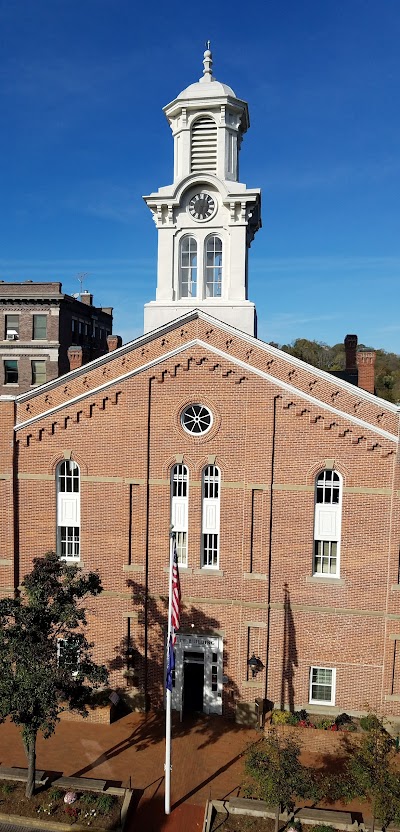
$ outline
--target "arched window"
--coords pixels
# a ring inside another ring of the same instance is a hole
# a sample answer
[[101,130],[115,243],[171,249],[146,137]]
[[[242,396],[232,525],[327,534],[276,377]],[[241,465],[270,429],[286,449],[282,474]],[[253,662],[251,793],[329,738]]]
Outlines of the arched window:
[[190,297],[196,297],[197,293],[197,240],[192,236],[186,236],[181,240],[180,247],[179,278],[180,287],[179,292],[181,298]]
[[206,297],[221,297],[222,291],[222,240],[217,236],[213,236],[209,237],[206,243],[205,260],[205,275]]
[[220,514],[220,473],[218,468],[214,465],[207,465],[203,471],[202,492],[202,567],[219,568],[219,536]]
[[316,476],[315,491],[314,536],[314,564],[313,571],[315,576],[339,577],[339,559],[341,524],[342,481],[338,473],[330,469],[325,469]]
[[194,121],[191,131],[191,172],[201,171],[216,174],[217,170],[217,126],[215,121],[209,116],[202,116]]
[[187,566],[187,547],[188,525],[188,490],[189,476],[187,467],[183,464],[177,464],[172,468],[171,475],[171,524],[175,533],[175,537],[178,559],[178,563],[182,566]]
[[60,556],[68,560],[79,560],[80,556],[80,473],[78,464],[71,460],[64,460],[58,465],[56,474],[57,494],[57,550]]

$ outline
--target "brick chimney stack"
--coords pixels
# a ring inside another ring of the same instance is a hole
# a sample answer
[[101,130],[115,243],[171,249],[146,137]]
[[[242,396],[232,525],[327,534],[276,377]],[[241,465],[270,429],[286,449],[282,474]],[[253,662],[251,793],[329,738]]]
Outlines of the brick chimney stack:
[[369,350],[359,350],[356,357],[358,370],[358,386],[363,389],[373,394],[375,393],[375,368],[374,370],[376,355],[375,351]]
[[83,362],[83,352],[81,346],[70,346],[67,351],[70,367],[70,371],[77,369],[81,367]]
[[116,335],[112,334],[107,336],[107,340],[108,350],[110,352],[122,346],[122,340],[121,336]]
[[85,291],[80,294],[80,298],[81,302],[87,305],[92,306],[93,304],[93,295],[87,291]]
[[357,335],[351,334],[347,334],[344,340],[346,362],[345,367],[346,370],[356,370],[357,366],[357,346],[358,340]]

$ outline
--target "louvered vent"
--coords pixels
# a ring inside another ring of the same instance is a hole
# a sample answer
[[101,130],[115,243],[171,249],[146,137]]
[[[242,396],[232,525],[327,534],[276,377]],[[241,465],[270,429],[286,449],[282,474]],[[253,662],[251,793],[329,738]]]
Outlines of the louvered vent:
[[194,123],[192,127],[191,158],[191,171],[194,172],[198,171],[212,173],[216,174],[217,166],[217,129],[216,124],[211,117],[207,117],[198,118]]

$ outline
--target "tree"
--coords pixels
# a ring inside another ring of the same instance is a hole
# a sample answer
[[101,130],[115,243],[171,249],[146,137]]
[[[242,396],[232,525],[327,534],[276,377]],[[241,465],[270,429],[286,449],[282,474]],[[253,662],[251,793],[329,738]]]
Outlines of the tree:
[[0,600],[0,722],[8,717],[21,728],[23,743],[28,760],[27,797],[31,797],[35,789],[36,741],[39,730],[47,739],[54,731],[62,710],[73,709],[87,716],[86,705],[93,690],[106,683],[108,675],[105,667],[96,665],[92,660],[91,647],[85,636],[86,611],[82,603],[90,596],[97,596],[103,591],[99,574],[92,572],[83,576],[79,567],[66,565],[53,551],[41,558],[35,558],[33,569],[22,582],[22,591],[17,597]]
[[315,784],[310,771],[299,762],[300,746],[291,735],[283,737],[273,728],[266,738],[250,749],[246,761],[246,771],[255,780],[257,796],[272,806],[276,807],[275,826],[275,832],[279,831],[279,815],[283,810],[292,811],[294,807],[294,797],[305,798],[315,796]]
[[351,757],[348,764],[348,774],[351,785],[349,790],[355,795],[366,798],[370,801],[372,809],[372,832],[374,831],[376,817],[380,819],[384,831],[391,821],[400,821],[400,779],[394,767],[394,760],[395,754],[393,740],[385,729],[381,720],[374,714],[369,714],[367,719],[369,726],[361,741],[360,746]]

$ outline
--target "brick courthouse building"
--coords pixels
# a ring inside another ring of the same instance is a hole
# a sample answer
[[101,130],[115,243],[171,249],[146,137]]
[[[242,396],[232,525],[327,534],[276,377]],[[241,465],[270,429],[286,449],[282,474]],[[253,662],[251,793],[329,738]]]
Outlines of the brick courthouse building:
[[[400,717],[400,636],[398,407],[296,359],[255,338],[255,308],[247,298],[247,250],[260,224],[260,194],[238,181],[238,149],[248,125],[248,106],[212,76],[210,52],[206,50],[203,77],[165,108],[176,146],[174,183],[145,198],[159,231],[157,299],[145,306],[145,335],[27,394],[0,398],[1,588],[11,595],[38,556],[55,547],[67,561],[101,573],[105,592],[90,604],[90,633],[95,645],[95,658],[111,667],[111,685],[138,705],[159,706],[163,701],[170,523],[176,529],[183,602],[182,625],[178,636],[173,707],[243,717],[253,712],[256,698],[327,713],[364,711],[366,703],[389,715]],[[249,662],[253,654],[260,662],[254,677]]]

